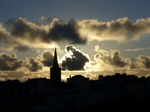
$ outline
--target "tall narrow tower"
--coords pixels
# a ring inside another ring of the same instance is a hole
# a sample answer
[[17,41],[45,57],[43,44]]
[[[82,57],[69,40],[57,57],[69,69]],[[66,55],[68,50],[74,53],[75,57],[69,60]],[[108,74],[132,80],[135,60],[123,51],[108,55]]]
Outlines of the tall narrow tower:
[[54,58],[53,61],[53,65],[50,69],[50,79],[55,82],[61,82],[61,68],[59,66],[57,58],[57,54],[56,47],[55,48]]

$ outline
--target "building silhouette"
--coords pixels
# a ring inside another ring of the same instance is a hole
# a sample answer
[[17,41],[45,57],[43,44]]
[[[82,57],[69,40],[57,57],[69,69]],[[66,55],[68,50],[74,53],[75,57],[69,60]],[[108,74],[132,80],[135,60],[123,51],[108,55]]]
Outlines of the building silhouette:
[[60,112],[80,112],[87,111],[93,112],[102,110],[106,112],[114,111],[117,112],[121,112],[120,108],[125,111],[135,111],[150,112],[150,107],[148,102],[150,102],[150,77],[144,77],[144,76],[140,78],[134,75],[126,75],[126,73],[121,74],[116,72],[114,75],[110,75],[104,76],[103,74],[99,75],[99,79],[95,80],[91,80],[88,78],[81,75],[70,76],[67,80],[67,82],[61,82],[61,68],[59,67],[56,48],[55,47],[54,55],[53,64],[50,70],[50,79],[43,78],[29,79],[25,82],[21,82],[18,80],[14,80],[0,81],[0,103],[2,112]]
[[90,87],[89,89],[89,78],[87,78],[81,75],[76,75],[72,77],[70,75],[70,78],[67,78],[67,82],[68,84],[72,83],[73,84],[72,88],[74,89],[72,90],[79,91],[89,91]]
[[60,69],[58,62],[57,55],[56,46],[55,49],[54,55],[53,64],[51,68],[50,69],[50,78],[53,82],[60,83],[61,81],[61,67]]

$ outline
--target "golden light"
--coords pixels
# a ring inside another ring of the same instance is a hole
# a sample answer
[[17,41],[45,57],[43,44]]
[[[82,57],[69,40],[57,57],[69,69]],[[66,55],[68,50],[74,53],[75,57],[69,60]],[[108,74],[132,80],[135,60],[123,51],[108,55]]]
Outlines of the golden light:
[[35,48],[56,48],[54,47],[59,48],[58,44],[54,42],[53,43],[47,44],[30,44],[30,47]]
[[66,81],[68,77],[67,75],[61,75],[61,77],[62,81]]

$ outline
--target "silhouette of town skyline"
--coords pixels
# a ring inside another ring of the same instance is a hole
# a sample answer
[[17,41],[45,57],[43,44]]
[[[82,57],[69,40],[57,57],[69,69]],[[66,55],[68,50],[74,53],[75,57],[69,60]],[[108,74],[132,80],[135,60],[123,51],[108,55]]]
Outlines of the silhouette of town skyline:
[[0,82],[0,99],[1,111],[8,112],[8,111],[15,112],[69,112],[92,111],[96,111],[96,109],[99,111],[122,111],[119,109],[120,107],[124,110],[129,111],[138,111],[136,110],[145,111],[150,111],[150,106],[146,102],[150,101],[150,77],[144,77],[139,78],[134,75],[128,75],[125,73],[121,74],[116,72],[114,75],[108,76],[99,75],[98,80],[91,80],[81,75],[77,75],[67,78],[66,82],[61,81],[61,69],[58,64],[57,53],[56,47],[55,46],[53,65],[50,69],[50,79],[42,78],[33,79],[29,79],[25,82],[21,82],[18,80],[9,80]]

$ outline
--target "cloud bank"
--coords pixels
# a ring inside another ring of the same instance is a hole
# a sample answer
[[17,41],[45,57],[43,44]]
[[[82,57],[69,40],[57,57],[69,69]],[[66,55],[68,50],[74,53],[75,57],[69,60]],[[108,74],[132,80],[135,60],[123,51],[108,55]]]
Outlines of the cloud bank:
[[[7,22],[5,23],[1,23],[0,26],[0,42],[4,45],[1,47],[5,50],[11,50],[26,51],[30,49],[29,45],[34,44],[47,44],[58,43],[77,44],[85,44],[89,42],[94,40],[103,41],[112,41],[123,42],[134,41],[138,40],[144,36],[145,35],[149,35],[150,33],[150,18],[144,19],[139,19],[134,22],[133,22],[129,19],[126,17],[111,21],[106,22],[102,22],[94,19],[81,20],[77,20],[73,19],[67,22],[60,21],[59,19],[55,18],[54,19],[50,18],[46,19],[42,16],[39,22],[41,22],[39,24],[28,21],[26,18],[21,18],[21,17],[17,19],[12,19],[8,28],[7,29],[4,27]],[[44,22],[45,21],[50,23],[46,25],[45,24],[41,25],[38,25]]]
[[44,51],[41,55],[34,58],[32,57],[28,59],[28,58],[25,60],[21,60],[17,58],[16,54],[10,54],[4,53],[0,53],[0,71],[11,71],[24,70],[22,71],[26,70],[24,71],[36,72],[43,69],[43,67],[47,67],[48,65],[48,67],[52,66],[53,59],[53,55],[51,51]]
[[[87,74],[91,74],[91,78],[96,76],[93,76],[96,72],[93,71],[100,71],[105,73],[110,73],[118,71],[123,71],[128,73],[129,74],[138,74],[142,75],[147,74],[150,72],[145,72],[150,70],[150,57],[145,55],[139,55],[138,57],[130,59],[124,58],[118,50],[112,50],[108,51],[103,49],[100,49],[98,45],[96,47],[95,45],[95,50],[96,54],[94,55],[93,59],[88,56],[89,55],[85,53],[74,46],[72,45],[67,45],[65,48],[66,54],[62,57],[61,61],[59,60],[61,68],[65,71],[67,70],[72,71],[72,70],[77,71],[87,71]],[[24,61],[17,58],[16,54],[14,54],[0,53],[0,62],[1,62],[0,66],[0,70],[2,73],[0,74],[0,78],[3,80],[7,78],[12,77],[11,75],[14,71],[16,75],[17,71],[18,72],[20,73],[16,76],[16,78],[20,78],[22,80],[33,77],[37,77],[44,76],[49,77],[49,69],[52,65],[53,59],[53,53],[50,51],[44,51],[42,54],[34,58],[30,58],[25,60]],[[28,73],[26,76],[26,74],[20,75],[19,74],[24,71]],[[88,71],[91,70],[91,72]],[[7,74],[4,73],[7,72]],[[43,75],[46,74],[48,75]]]
[[[150,34],[150,18],[146,19],[139,19],[135,21],[137,22],[133,22],[126,17],[122,18],[120,18],[115,21],[101,22],[100,22],[97,20],[85,20],[79,21],[82,30],[80,31],[86,32],[86,36],[92,40],[95,39],[101,41],[108,40],[112,40],[120,42],[124,42],[131,41],[139,40],[144,35]],[[83,34],[85,35],[84,32]]]
[[0,70],[3,71],[13,71],[18,69],[19,68],[23,66],[23,61],[22,61],[18,59],[17,58],[15,54],[12,54],[0,53]]
[[[62,70],[86,70],[90,69],[97,70],[107,70],[109,67],[109,70],[118,69],[123,69],[130,70],[134,69],[143,70],[149,70],[150,68],[150,57],[145,55],[140,55],[137,57],[130,59],[125,58],[122,56],[121,55],[120,51],[116,50],[112,50],[108,51],[103,49],[100,49],[98,45],[95,46],[95,50],[96,54],[94,55],[93,59],[89,57],[89,55],[78,49],[73,45],[67,45],[65,48],[66,54],[59,60]],[[50,51],[44,51],[42,54],[34,58],[32,57],[28,59],[28,58],[25,60],[21,60],[17,58],[16,54],[14,54],[0,53],[0,63],[1,61],[0,67],[0,71],[16,71],[20,69],[25,69],[32,72],[36,72],[43,69],[43,67],[51,67],[53,63],[53,53]]]
[[150,57],[145,55],[140,55],[137,57],[130,59],[125,58],[122,56],[121,55],[120,51],[116,50],[112,50],[108,51],[102,49],[101,50],[97,44],[95,47],[95,51],[98,52],[94,55],[94,59],[93,63],[92,63],[95,68],[101,70],[101,69],[106,70],[108,70],[109,67],[109,70],[122,70],[120,69],[129,70],[149,70],[150,68]]
[[34,23],[27,21],[27,19],[23,18],[18,18],[20,19],[16,19],[11,26],[10,34],[14,37],[18,38],[22,38],[30,42],[34,42],[32,43],[38,42],[49,43],[61,41],[65,40],[70,42],[73,43],[85,43],[86,41],[86,39],[81,38],[80,34],[79,33],[79,26],[78,26],[76,21],[74,20],[70,20],[69,22],[65,23],[64,23],[57,19],[53,19],[53,20],[50,24],[50,25],[41,26],[41,27]]

